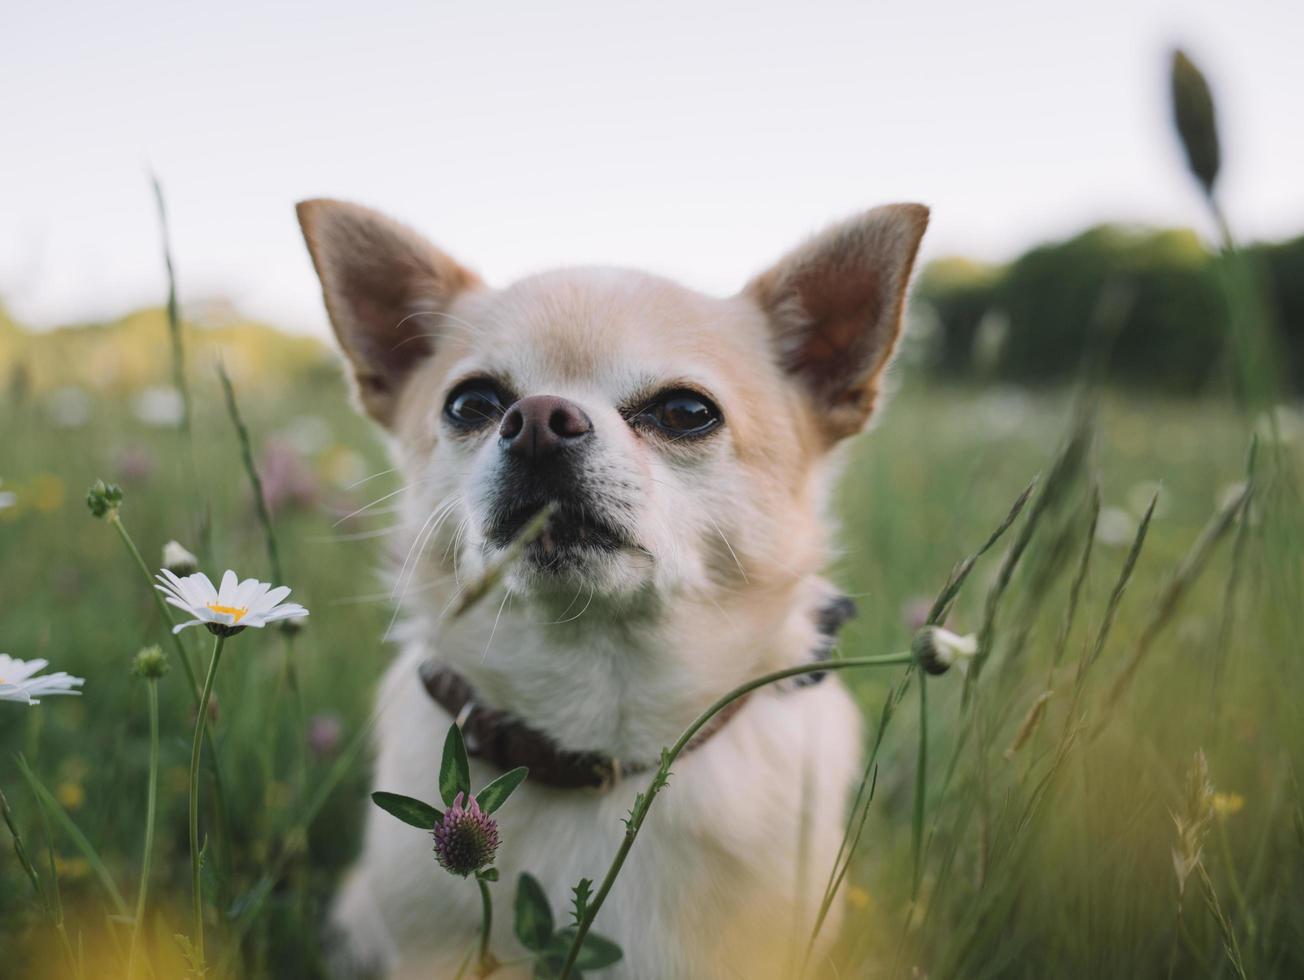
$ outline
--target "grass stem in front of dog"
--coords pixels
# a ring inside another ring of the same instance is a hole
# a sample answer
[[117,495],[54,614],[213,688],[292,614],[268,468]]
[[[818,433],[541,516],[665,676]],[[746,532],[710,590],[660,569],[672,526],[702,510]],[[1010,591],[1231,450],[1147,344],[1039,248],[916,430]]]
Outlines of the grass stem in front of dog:
[[617,877],[657,794],[668,785],[672,765],[704,725],[730,704],[760,688],[785,679],[825,671],[908,665],[913,662],[912,653],[905,653],[822,661],[800,665],[766,674],[744,683],[722,696],[709,707],[684,731],[672,747],[663,750],[659,766],[646,791],[639,794],[626,822],[626,832],[621,845],[598,890],[588,904],[579,921],[558,980],[569,980],[586,935]]
[[208,707],[215,677],[220,661],[225,640],[224,635],[216,634],[213,650],[198,708],[192,745],[189,779],[189,834],[192,886],[194,948],[197,956],[198,967],[202,970],[205,961],[204,948],[203,903],[201,874],[202,864],[198,825],[199,787],[199,774],[201,751],[207,726]]

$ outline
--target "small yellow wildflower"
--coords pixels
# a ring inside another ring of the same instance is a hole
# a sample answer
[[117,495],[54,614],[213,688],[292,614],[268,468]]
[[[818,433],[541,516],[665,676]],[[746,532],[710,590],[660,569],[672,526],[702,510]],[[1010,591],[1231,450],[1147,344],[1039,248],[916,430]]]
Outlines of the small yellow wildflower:
[[88,859],[79,856],[67,858],[55,855],[55,867],[58,877],[74,880],[86,877],[91,871]]
[[1241,795],[1236,793],[1214,792],[1212,802],[1213,809],[1217,816],[1224,819],[1237,813],[1243,809],[1245,801]]
[[847,892],[847,900],[852,907],[858,910],[863,911],[871,907],[872,903],[872,899],[868,891],[862,887],[858,886],[850,886]]
[[83,786],[76,782],[61,782],[56,789],[56,797],[61,805],[67,810],[75,811],[81,808],[85,801],[86,795]]
[[46,513],[57,511],[62,507],[65,496],[65,487],[63,482],[58,476],[48,473],[39,473],[31,482],[27,490],[26,497],[37,510]]

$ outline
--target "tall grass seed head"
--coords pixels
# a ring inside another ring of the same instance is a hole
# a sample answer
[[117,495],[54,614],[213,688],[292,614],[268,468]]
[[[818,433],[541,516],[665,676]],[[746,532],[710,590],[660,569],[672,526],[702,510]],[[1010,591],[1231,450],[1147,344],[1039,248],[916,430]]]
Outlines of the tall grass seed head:
[[977,637],[972,634],[960,636],[940,626],[930,625],[922,628],[915,635],[910,649],[916,661],[928,673],[937,675],[944,674],[956,662],[972,659],[978,651]]
[[492,864],[500,840],[497,823],[490,815],[482,811],[474,797],[459,792],[433,832],[434,838],[434,850],[438,863],[450,873],[466,877]]
[[119,509],[123,501],[123,492],[117,484],[107,484],[102,480],[97,480],[87,492],[86,501],[88,508],[93,516],[97,518],[104,518]]
[[1201,72],[1183,51],[1175,50],[1172,57],[1171,78],[1171,95],[1174,121],[1186,155],[1189,167],[1208,195],[1212,195],[1214,185],[1220,169],[1220,148],[1213,97],[1209,85]]
[[156,645],[151,645],[143,648],[137,653],[133,661],[132,671],[135,675],[145,679],[156,680],[165,675],[169,667],[166,657],[160,647]]
[[1184,798],[1181,810],[1172,814],[1177,839],[1172,849],[1172,857],[1180,895],[1184,894],[1190,875],[1202,864],[1203,842],[1215,814],[1215,792],[1209,776],[1207,761],[1203,751],[1197,751],[1191,768],[1187,774]]

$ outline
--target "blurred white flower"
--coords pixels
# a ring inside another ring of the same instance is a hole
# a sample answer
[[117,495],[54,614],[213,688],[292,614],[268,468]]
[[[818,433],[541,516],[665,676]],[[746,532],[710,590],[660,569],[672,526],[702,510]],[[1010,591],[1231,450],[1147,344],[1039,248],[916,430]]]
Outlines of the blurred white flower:
[[1260,415],[1256,421],[1255,432],[1261,439],[1268,440],[1276,433],[1282,443],[1294,443],[1304,439],[1304,411],[1283,403],[1274,409],[1270,418],[1268,414]]
[[140,422],[153,427],[170,428],[179,426],[184,414],[184,403],[181,393],[175,388],[168,386],[152,386],[141,391],[133,402],[133,413]]
[[198,570],[198,561],[196,556],[175,540],[170,540],[162,548],[162,566],[178,576],[190,575]]
[[288,586],[275,587],[252,578],[240,581],[232,569],[225,572],[219,589],[215,587],[203,572],[181,577],[164,568],[157,577],[162,584],[154,586],[165,595],[168,603],[193,615],[196,619],[177,625],[172,631],[176,633],[190,626],[203,625],[216,635],[230,636],[248,627],[261,628],[269,623],[308,616],[308,610],[297,603],[280,604],[292,592]]
[[[0,510],[3,510],[16,504],[16,494],[4,491],[0,491]],[[3,480],[0,480],[0,486],[3,486]]]
[[980,425],[983,437],[995,439],[1010,436],[1021,430],[1033,419],[1035,406],[1027,392],[1009,384],[992,387],[977,399],[973,407],[973,418]]
[[1137,528],[1136,521],[1127,510],[1117,507],[1104,507],[1100,512],[1097,520],[1095,538],[1100,544],[1110,547],[1123,547],[1130,544],[1134,538]]
[[912,652],[919,663],[928,673],[943,674],[957,661],[967,661],[973,658],[979,650],[976,636],[972,634],[960,636],[940,626],[925,626],[916,633],[912,643]]
[[40,696],[61,695],[76,695],[81,692],[74,690],[84,684],[84,679],[71,676],[64,672],[35,676],[49,664],[44,658],[25,661],[13,658],[6,654],[0,654],[0,701],[16,701],[31,705],[38,704]]
[[275,435],[303,456],[314,456],[329,447],[333,440],[333,435],[329,422],[317,415],[299,415],[289,420]]
[[91,408],[90,399],[85,390],[77,386],[64,386],[51,392],[46,401],[46,411],[52,425],[58,428],[71,429],[81,428],[89,421]]

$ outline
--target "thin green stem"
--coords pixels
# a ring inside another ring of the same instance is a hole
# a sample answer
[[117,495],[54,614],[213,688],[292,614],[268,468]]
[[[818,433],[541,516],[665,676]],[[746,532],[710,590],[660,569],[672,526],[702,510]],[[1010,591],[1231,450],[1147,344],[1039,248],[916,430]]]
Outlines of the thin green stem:
[[82,972],[68,936],[62,902],[53,838],[47,811],[43,806],[39,811],[45,839],[49,872],[54,900],[51,907],[53,924],[62,946],[74,978],[80,980]]
[[483,878],[477,875],[476,879],[480,891],[482,906],[482,918],[480,938],[478,950],[479,976],[488,977],[493,971],[495,964],[489,950],[489,946],[492,924],[492,902],[488,884]]
[[128,958],[127,980],[133,979],[138,941],[146,910],[156,816],[157,790],[157,780],[159,761],[159,724],[158,685],[157,678],[151,677],[146,680],[150,722],[150,739],[146,818],[141,874]]
[[913,662],[910,652],[891,655],[820,661],[771,672],[739,685],[715,701],[685,730],[671,748],[663,750],[660,764],[645,792],[639,794],[626,825],[624,838],[601,884],[579,921],[558,980],[567,980],[572,974],[578,954],[598,912],[608,896],[658,792],[667,785],[672,765],[702,727],[728,705],[755,690],[784,679],[816,672],[842,670],[865,667],[884,667],[905,665]]
[[912,902],[917,899],[921,879],[922,865],[927,768],[928,724],[927,695],[927,675],[922,669],[918,673],[919,707],[919,740],[913,813],[912,830],[913,873],[912,880]]
[[[175,621],[170,608],[155,585],[151,572],[121,520],[117,511],[111,511],[106,518],[118,533],[145,579],[148,589],[165,624],[170,627],[175,627]],[[210,734],[206,734],[208,751],[211,759],[216,811],[218,816],[217,828],[219,841],[224,840],[226,808],[224,786],[214,745]],[[177,657],[186,675],[188,688],[197,711],[201,692],[186,649],[177,633],[170,629],[169,634]]]
[[53,918],[45,891],[24,846],[23,842],[7,800],[2,791],[0,791],[0,813],[11,835],[15,854],[30,882],[36,896],[47,916]]
[[192,746],[189,786],[189,836],[192,880],[193,924],[195,946],[200,966],[204,963],[203,905],[201,875],[201,862],[198,823],[199,779],[201,750],[207,725],[208,707],[215,677],[226,638],[219,633],[215,638],[213,652],[198,707]]
[[262,527],[273,580],[278,583],[284,582],[277,542],[261,479],[254,460],[251,437],[240,413],[232,383],[223,365],[219,362],[217,370],[224,394],[228,414],[236,431],[240,447],[242,462],[251,485],[257,514]]
[[[171,626],[176,624],[168,606],[155,585],[153,576],[122,521],[116,509],[107,515],[107,521],[116,530],[144,577],[156,605],[165,623]],[[199,689],[193,667],[179,634],[169,632],[176,655],[182,666],[194,699],[198,701]]]
[[[85,835],[54,796],[35,774],[21,753],[16,759],[21,774],[42,807],[42,817],[50,816],[84,856],[112,904],[114,913],[124,919],[129,916],[129,908],[117,888],[103,860]],[[57,900],[53,911],[58,912]]]

